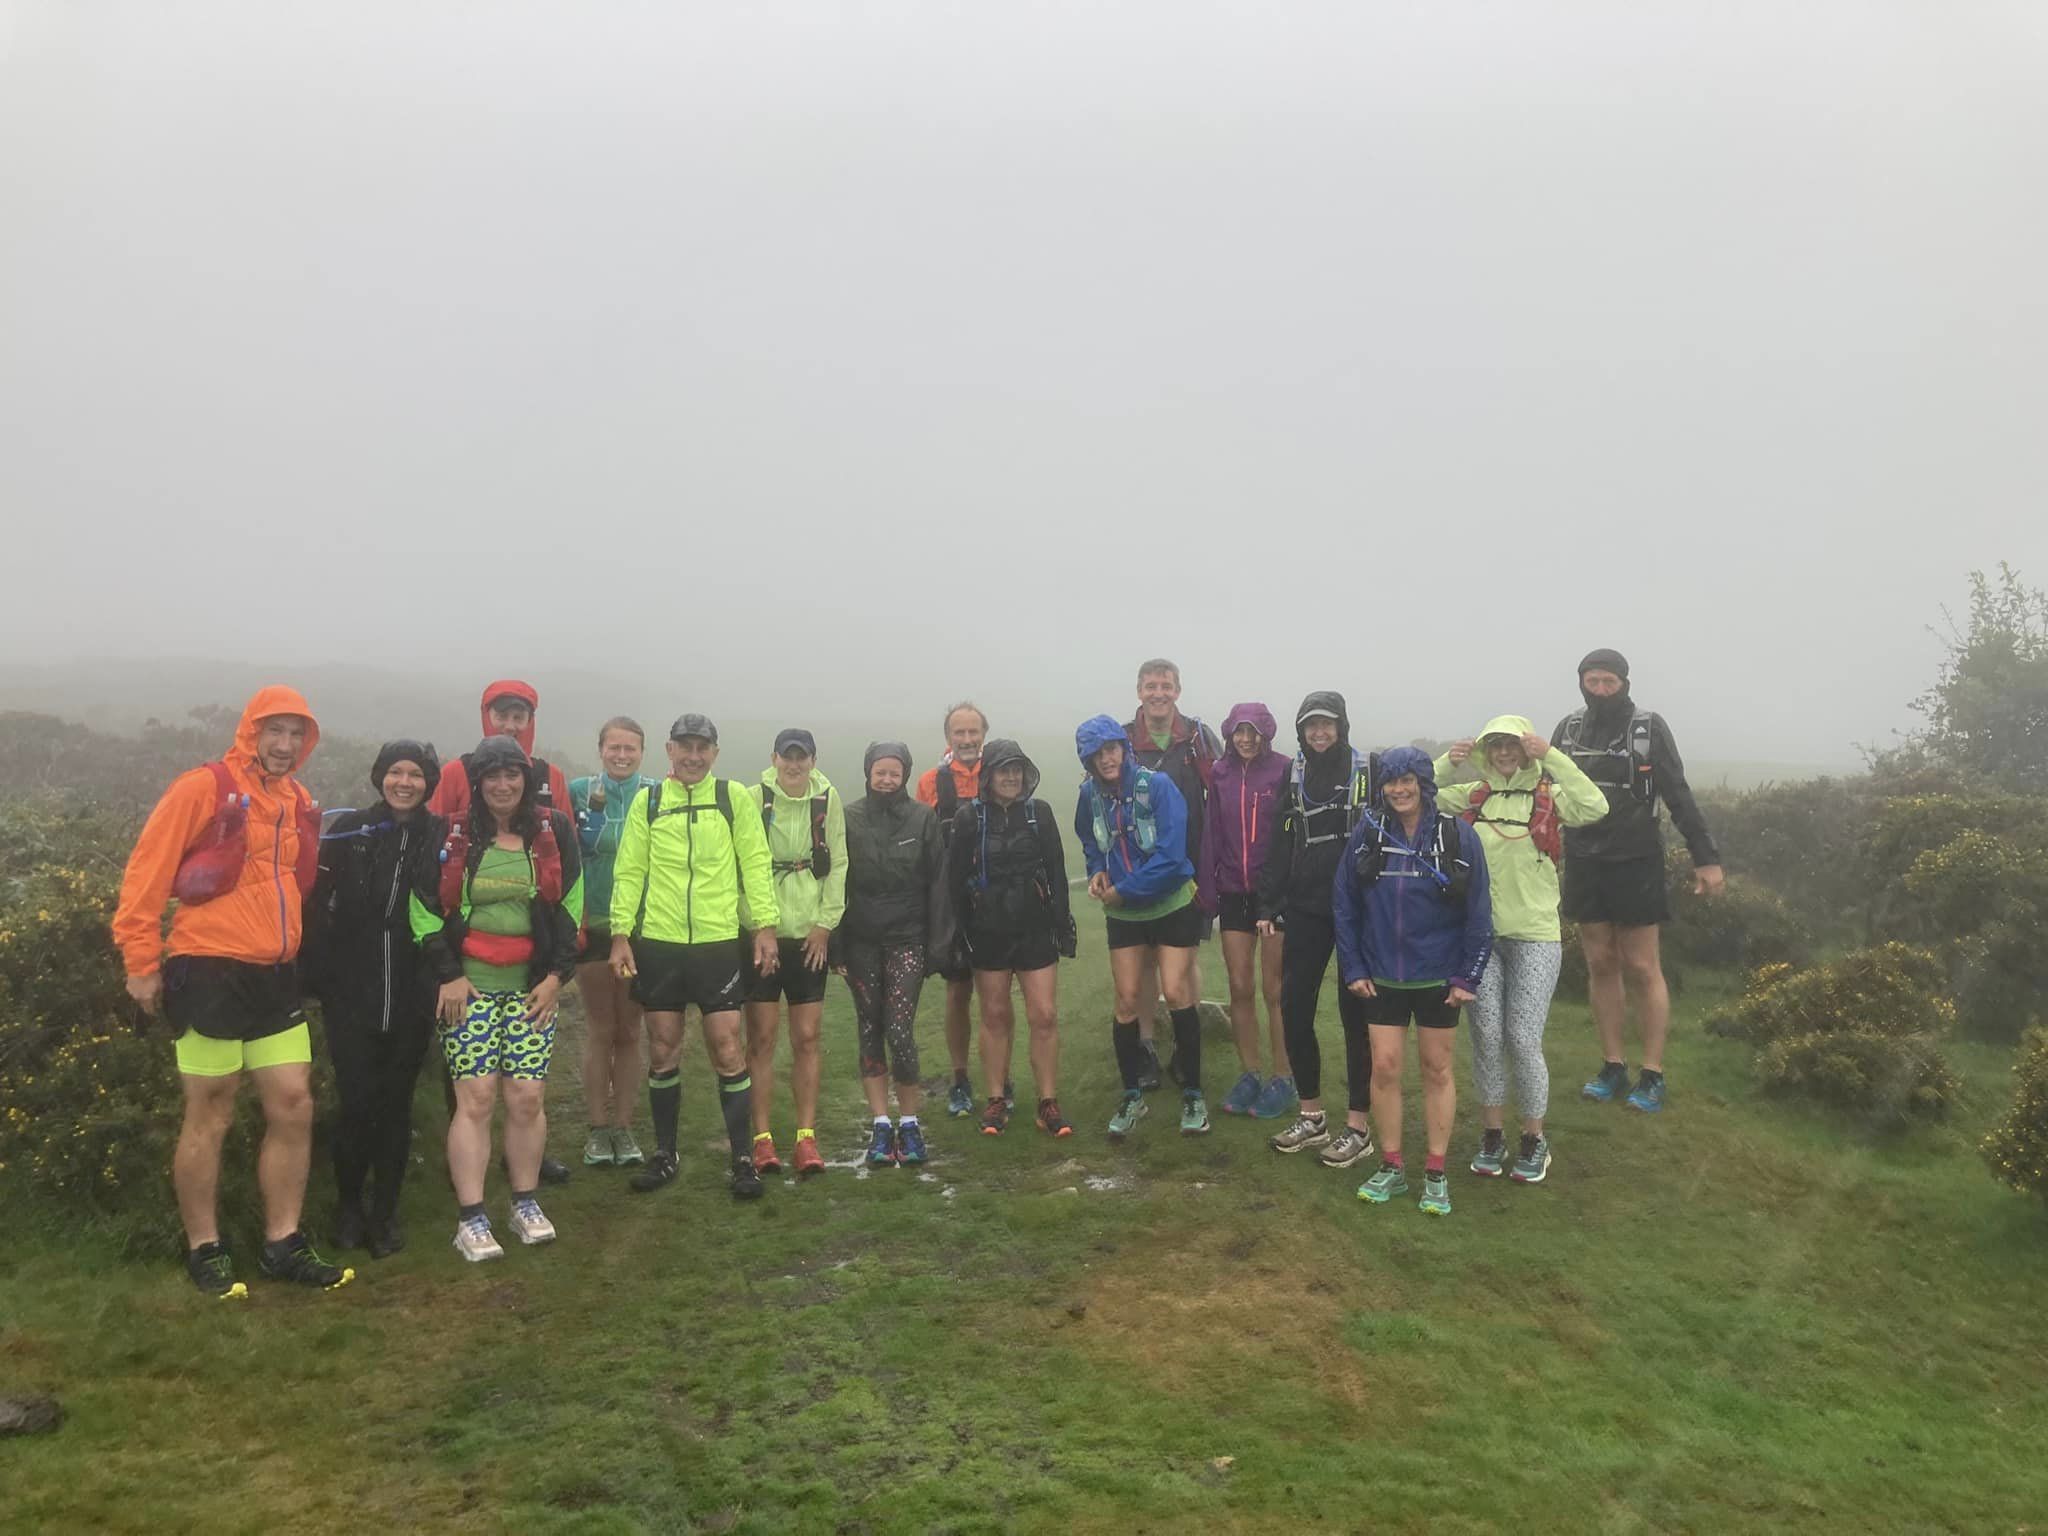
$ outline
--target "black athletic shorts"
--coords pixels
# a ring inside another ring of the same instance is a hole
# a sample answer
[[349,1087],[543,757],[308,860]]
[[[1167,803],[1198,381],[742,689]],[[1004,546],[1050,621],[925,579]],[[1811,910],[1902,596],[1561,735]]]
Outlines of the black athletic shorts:
[[172,956],[164,962],[162,1004],[167,1019],[178,1028],[210,1039],[252,1041],[281,1033],[306,1023],[300,1004],[298,976],[295,965],[272,966],[213,956]]
[[1420,1028],[1449,1029],[1457,1025],[1460,1011],[1448,1003],[1449,986],[1395,988],[1379,985],[1373,997],[1361,999],[1367,1026],[1406,1026],[1411,1021]]
[[609,962],[612,936],[608,928],[596,926],[585,926],[584,940],[577,957],[578,963]]
[[745,960],[747,977],[745,999],[749,1003],[773,1003],[785,999],[792,1005],[819,1003],[823,1001],[829,969],[809,970],[804,963],[804,940],[778,937],[778,969],[772,974],[762,976],[755,967],[751,944],[747,946]]
[[1113,915],[1106,917],[1108,946],[1112,950],[1143,946],[1195,948],[1203,938],[1208,918],[1192,900],[1187,905],[1169,914],[1147,921],[1137,922],[1125,921]]
[[1018,933],[981,933],[970,930],[967,936],[974,971],[1024,972],[1038,970],[1057,963],[1058,955],[1053,934],[1045,931]]
[[637,937],[631,941],[636,973],[632,983],[632,997],[646,1012],[680,1012],[693,1005],[706,1014],[739,1010],[745,998],[747,940],[741,938],[693,944],[678,944]]
[[1251,893],[1223,893],[1218,897],[1219,907],[1217,920],[1222,932],[1256,933],[1257,928],[1257,898]]
[[1651,926],[1669,922],[1671,916],[1662,857],[1643,857],[1614,861],[1566,857],[1562,868],[1560,910],[1565,919],[1578,923],[1606,923],[1624,926]]

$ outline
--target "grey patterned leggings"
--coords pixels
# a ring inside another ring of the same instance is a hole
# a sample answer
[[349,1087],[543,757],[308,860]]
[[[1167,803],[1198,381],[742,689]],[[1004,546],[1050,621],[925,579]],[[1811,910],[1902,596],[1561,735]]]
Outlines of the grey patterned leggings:
[[1561,943],[1499,938],[1467,1015],[1472,1041],[1475,1079],[1482,1106],[1504,1106],[1507,1094],[1505,1054],[1512,1058],[1518,1108],[1523,1119],[1541,1118],[1547,1111],[1549,1076],[1543,1052],[1543,1036],[1549,1007],[1561,968]]

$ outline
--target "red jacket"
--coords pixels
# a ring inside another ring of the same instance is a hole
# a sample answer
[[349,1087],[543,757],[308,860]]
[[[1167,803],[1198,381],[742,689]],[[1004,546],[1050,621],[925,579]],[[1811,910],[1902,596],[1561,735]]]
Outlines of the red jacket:
[[[529,683],[515,679],[493,681],[485,688],[480,704],[481,730],[486,737],[493,734],[489,707],[492,701],[509,696],[524,700],[530,709],[529,724],[514,737],[530,759],[534,756],[534,735],[531,713],[537,711],[538,693]],[[450,770],[442,774],[434,794],[428,802],[427,809],[452,820],[466,813],[471,798],[467,770],[459,764],[450,764]],[[574,817],[567,779],[559,765],[548,763],[548,777],[553,809]]]

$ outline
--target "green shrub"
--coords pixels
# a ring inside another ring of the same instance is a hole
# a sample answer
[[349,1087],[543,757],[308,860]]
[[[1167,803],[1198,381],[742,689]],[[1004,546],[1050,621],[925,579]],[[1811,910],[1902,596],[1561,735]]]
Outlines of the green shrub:
[[1861,935],[1872,888],[1864,863],[1871,826],[1883,803],[1882,794],[1868,774],[1766,784],[1742,792],[1714,791],[1700,795],[1702,806],[1725,857],[1730,880],[1768,889],[1782,899],[1805,929],[1839,939]]
[[2048,1199],[2048,1030],[2035,1029],[2028,1034],[2012,1070],[2018,1082],[2012,1107],[1982,1143],[1982,1152],[1995,1177],[2019,1191]]
[[1997,1043],[2014,1043],[2036,1018],[2048,979],[2048,953],[2039,940],[2048,927],[2048,848],[2016,842],[2001,834],[1970,829],[1917,856],[1901,883],[1918,928],[1940,938],[1965,1034]]
[[1881,1129],[1895,1126],[1913,1118],[1943,1115],[1960,1084],[1936,1045],[1927,1036],[1899,1036],[1852,1029],[1832,1033],[1818,1032],[1778,1039],[1759,1052],[1755,1065],[1759,1082],[1767,1092],[1798,1096],[1854,1112]]

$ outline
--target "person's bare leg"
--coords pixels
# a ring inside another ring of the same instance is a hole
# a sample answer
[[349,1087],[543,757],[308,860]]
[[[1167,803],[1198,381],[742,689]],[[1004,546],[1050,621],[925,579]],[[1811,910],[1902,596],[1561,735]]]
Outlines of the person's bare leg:
[[546,1134],[546,1119],[544,1103],[545,1082],[500,1077],[497,1081],[501,1086],[506,1112],[504,1147],[507,1175],[514,1190],[531,1191],[537,1187]]
[[1615,932],[1621,959],[1621,973],[1627,992],[1634,997],[1642,1042],[1641,1065],[1648,1070],[1661,1073],[1663,1053],[1669,1030],[1669,993],[1661,967],[1660,930],[1656,925],[1616,927]]
[[1418,1029],[1418,1053],[1420,1058],[1424,1090],[1425,1122],[1428,1152],[1433,1157],[1443,1157],[1447,1152],[1455,1116],[1454,1029]]
[[977,970],[974,974],[974,984],[980,1011],[980,1048],[988,1099],[1001,1098],[1010,1075],[1014,1036],[1014,1012],[1011,991],[1012,972],[1005,970]]
[[[823,1003],[790,1004],[788,1023],[792,1059],[790,1076],[798,1129],[815,1129],[821,1087],[822,1065],[821,1023]],[[763,1096],[757,1079],[754,1091],[758,1099]]]
[[489,1157],[491,1122],[497,1095],[497,1077],[493,1075],[455,1081],[456,1110],[449,1120],[446,1149],[450,1179],[459,1205],[482,1204]]
[[1382,1154],[1400,1154],[1403,1128],[1402,1080],[1407,1034],[1407,1026],[1373,1025],[1369,1027],[1372,1062],[1370,1096],[1373,1120]]
[[758,1135],[770,1132],[774,1064],[780,1008],[780,1003],[750,1003],[745,1004],[746,1051],[747,1069],[752,1082],[751,1119],[753,1132]]
[[630,1079],[614,1081],[615,1031],[618,1027],[614,1005],[613,976],[607,963],[584,963],[576,968],[576,985],[583,1004],[585,1026],[581,1063],[588,1124],[592,1127],[612,1126],[614,1109],[623,1104],[630,1089]]
[[1261,988],[1264,994],[1268,1023],[1271,1076],[1292,1080],[1291,1063],[1286,1050],[1282,1006],[1282,937],[1276,934],[1258,939],[1258,954]]
[[1199,998],[1199,979],[1195,949],[1191,947],[1181,948],[1163,946],[1149,953],[1154,954],[1159,983],[1156,995],[1163,996],[1170,1010],[1195,1006]]
[[265,1118],[265,1129],[258,1160],[258,1177],[265,1209],[266,1240],[277,1241],[299,1229],[310,1163],[313,1113],[309,1063],[290,1063],[253,1070],[249,1075],[259,1094]]
[[215,1077],[181,1073],[184,1096],[184,1117],[173,1158],[173,1183],[188,1246],[193,1248],[218,1240],[217,1191],[221,1153],[225,1136],[232,1123],[241,1073]]
[[1231,1023],[1241,1071],[1258,1073],[1260,1068],[1257,991],[1254,980],[1257,934],[1224,930],[1219,939],[1226,967]]
[[1605,1061],[1626,1063],[1624,1038],[1625,1006],[1621,952],[1615,926],[1607,923],[1587,923],[1579,926],[1580,942],[1588,965],[1589,1000]]
[[1023,996],[1027,1021],[1030,1060],[1039,1099],[1056,1098],[1056,1089],[1059,1043],[1057,1028],[1057,1000],[1058,964],[1015,974]]
[[1156,996],[1156,983],[1147,976],[1150,951],[1141,946],[1109,950],[1114,1000],[1114,1011],[1117,1021],[1127,1023],[1137,1020],[1142,1026],[1141,1001],[1148,992]]

